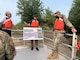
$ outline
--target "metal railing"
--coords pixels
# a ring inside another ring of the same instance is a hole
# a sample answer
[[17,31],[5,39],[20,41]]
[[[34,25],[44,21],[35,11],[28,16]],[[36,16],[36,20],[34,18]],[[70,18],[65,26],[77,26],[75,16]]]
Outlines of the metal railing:
[[[77,37],[76,33],[72,33],[74,34],[67,34],[65,35],[72,36],[72,46],[64,43],[61,43],[64,45],[71,48],[72,49],[72,53],[71,56],[72,54],[71,58],[67,56],[60,52],[58,53],[60,54],[67,58],[67,59],[72,60],[78,60],[76,55],[77,49]],[[49,38],[44,36],[44,38],[50,41],[53,41],[53,39]],[[17,38],[13,37],[13,39],[18,40],[23,39],[23,37]],[[43,30],[43,34],[45,32],[51,32],[53,31]],[[11,30],[14,31],[24,31],[22,30]],[[25,46],[25,42],[24,40],[24,44]],[[53,48],[48,47],[51,49]]]
[[[77,55],[76,57],[77,47],[77,37],[76,33],[70,34],[67,33],[65,34],[72,37],[72,46],[65,43],[63,43],[61,44],[71,48],[72,49],[72,53],[71,56],[72,54],[71,58],[59,52],[59,53],[70,60],[78,60]],[[44,38],[46,39],[53,42],[53,39],[52,39],[45,37]],[[53,31],[43,30],[46,32],[51,32]],[[51,48],[50,47],[50,49],[51,49]]]

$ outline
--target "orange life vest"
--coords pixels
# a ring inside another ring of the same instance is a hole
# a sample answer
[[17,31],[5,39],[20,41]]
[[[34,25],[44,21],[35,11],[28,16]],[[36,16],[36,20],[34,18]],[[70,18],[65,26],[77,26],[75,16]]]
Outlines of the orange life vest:
[[37,20],[32,20],[31,25],[31,27],[39,27],[39,21]]
[[8,19],[4,21],[4,28],[12,28],[13,26],[12,20],[10,19]]
[[58,20],[57,18],[54,24],[54,30],[64,30],[64,22],[62,18],[59,18]]
[[80,50],[80,41],[78,41],[78,50]]

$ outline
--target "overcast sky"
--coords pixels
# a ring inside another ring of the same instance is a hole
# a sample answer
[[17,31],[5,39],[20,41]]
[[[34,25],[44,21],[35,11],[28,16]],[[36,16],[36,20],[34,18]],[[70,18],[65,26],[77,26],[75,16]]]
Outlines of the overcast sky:
[[[72,6],[72,1],[74,0],[40,0],[43,2],[44,8],[50,7],[49,8],[54,12],[58,11],[56,10],[62,11],[60,12],[68,17],[68,14],[70,10],[70,9]],[[0,0],[0,18],[4,16],[5,16],[5,12],[7,11],[11,11],[12,15],[12,18],[10,19],[12,19],[14,24],[18,24],[16,23],[20,22],[20,17],[18,16],[16,16],[16,12],[18,11],[17,4],[16,2],[19,0]]]

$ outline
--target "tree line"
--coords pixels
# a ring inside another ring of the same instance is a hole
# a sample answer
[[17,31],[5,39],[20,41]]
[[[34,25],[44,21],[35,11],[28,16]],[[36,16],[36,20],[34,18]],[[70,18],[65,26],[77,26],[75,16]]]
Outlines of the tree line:
[[[51,12],[53,11],[49,9],[51,8],[45,8],[47,9],[44,8],[43,3],[41,0],[18,0],[17,4],[18,12],[17,10],[17,15],[21,16],[21,22],[16,25],[20,27],[20,28],[24,28],[22,27],[26,25],[23,24],[24,21],[28,22],[33,19],[34,14],[35,15],[38,16],[38,20],[40,21],[40,24],[43,29],[52,29],[53,27],[53,26],[55,19],[54,12]],[[80,14],[80,12],[79,14],[80,10],[80,0],[73,0],[72,6],[70,10],[68,18],[78,31],[79,34],[80,32],[80,21],[79,23],[80,17],[79,18]],[[67,32],[71,32],[68,27],[67,29],[66,27]]]

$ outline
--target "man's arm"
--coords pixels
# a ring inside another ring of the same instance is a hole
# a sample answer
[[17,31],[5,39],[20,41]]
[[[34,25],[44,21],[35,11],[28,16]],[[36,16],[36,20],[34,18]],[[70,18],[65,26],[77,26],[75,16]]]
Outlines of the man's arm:
[[5,17],[2,17],[0,20],[0,24],[2,24],[5,19]]
[[18,30],[18,26],[17,28],[13,23],[13,25],[12,29],[13,27]]
[[64,16],[63,18],[66,25],[70,28],[72,32],[77,32],[77,31],[70,21]]
[[27,26],[31,26],[30,23],[28,23],[24,21],[24,24]]

